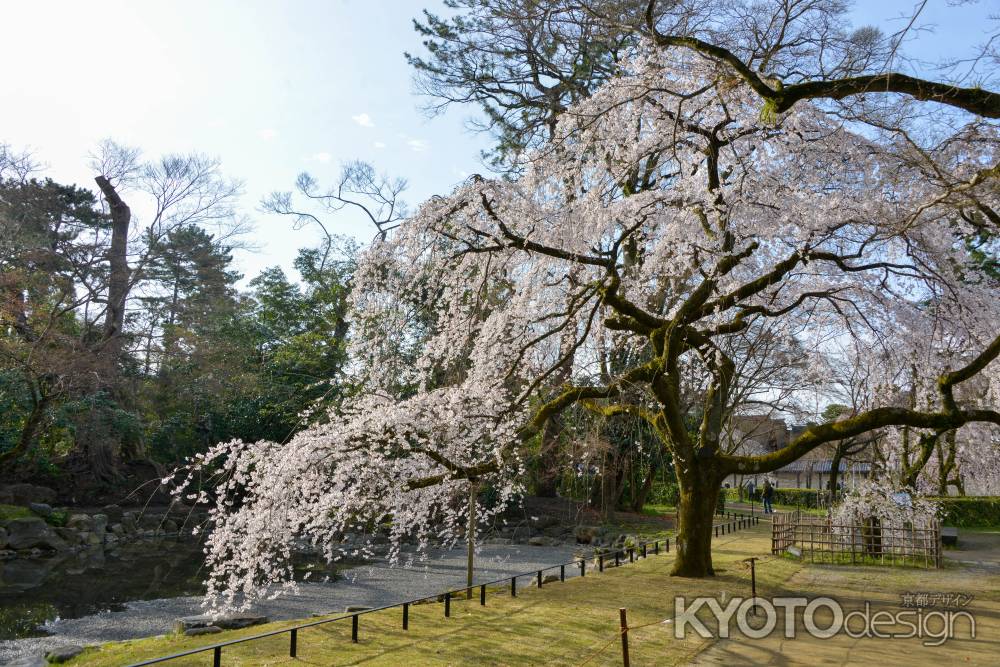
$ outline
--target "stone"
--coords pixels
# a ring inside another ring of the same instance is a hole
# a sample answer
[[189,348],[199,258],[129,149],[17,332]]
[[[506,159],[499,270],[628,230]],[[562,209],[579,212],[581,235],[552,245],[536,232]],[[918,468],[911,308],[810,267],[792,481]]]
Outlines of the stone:
[[169,533],[176,533],[178,530],[178,524],[172,520],[168,519],[163,522],[163,530]]
[[101,513],[107,516],[109,523],[121,523],[123,519],[124,513],[121,507],[115,504],[111,504],[102,508]]
[[90,515],[81,513],[76,513],[69,516],[66,523],[66,527],[81,531],[91,531],[93,528],[93,520]]
[[0,486],[0,504],[5,504],[27,506],[33,503],[40,503],[51,504],[55,503],[57,496],[56,492],[50,488],[24,483],[17,483],[8,485]]
[[246,628],[255,625],[263,624],[268,622],[268,618],[263,616],[233,614],[225,616],[215,617],[208,615],[192,616],[175,619],[174,629],[177,634],[184,634],[190,629],[214,626],[226,630]]
[[0,550],[5,549],[8,543],[7,542],[8,534],[6,529],[4,526],[0,526]]
[[489,545],[510,545],[512,541],[508,538],[498,537],[492,537],[485,540],[482,544]]
[[109,526],[109,530],[112,534],[120,537],[125,534],[125,529],[122,523],[114,523]]
[[8,667],[45,667],[49,664],[44,655],[42,654],[31,654],[33,655],[24,656],[9,663],[7,663]]
[[547,526],[542,530],[543,534],[553,538],[558,538],[562,536],[565,532],[564,527],[558,524]]
[[46,652],[45,657],[50,663],[61,663],[72,659],[84,651],[83,647],[76,645],[69,645],[53,649]]
[[223,631],[220,627],[213,625],[201,627],[196,627],[185,630],[183,634],[187,636],[195,636],[220,633]]
[[123,513],[121,523],[129,530],[135,530],[138,525],[139,513],[135,511],[127,511]]
[[160,529],[164,519],[163,515],[155,514],[144,514],[139,517],[138,522],[139,527],[144,530],[155,530]]
[[559,577],[558,575],[548,574],[549,575],[544,575],[542,581],[543,585],[560,581]]
[[108,519],[107,515],[101,514],[92,514],[93,532],[100,536],[103,536],[107,529],[108,523]]
[[543,536],[534,536],[528,539],[528,544],[532,546],[547,546],[551,545],[551,539],[547,537]]
[[71,545],[77,545],[82,543],[83,539],[80,532],[71,528],[63,527],[57,527],[53,530],[59,537]]
[[16,558],[17,555],[15,551],[6,549],[2,549],[0,552],[0,561],[10,560]]
[[41,517],[48,517],[52,514],[53,510],[52,506],[46,503],[30,503],[29,508],[32,512]]
[[536,528],[543,529],[559,525],[560,521],[556,518],[551,516],[541,516],[534,519],[533,522]]
[[58,550],[65,550],[68,546],[65,541],[49,528],[43,519],[35,517],[10,520],[6,523],[7,537],[7,546],[14,550],[29,549],[35,547],[40,547]]

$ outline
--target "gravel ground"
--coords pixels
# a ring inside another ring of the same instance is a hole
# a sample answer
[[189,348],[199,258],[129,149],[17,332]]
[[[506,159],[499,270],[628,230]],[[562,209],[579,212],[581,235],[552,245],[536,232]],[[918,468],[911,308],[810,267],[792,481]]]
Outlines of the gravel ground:
[[[449,552],[436,552],[424,563],[409,569],[377,563],[357,567],[343,572],[344,579],[329,584],[313,583],[299,585],[299,591],[259,605],[249,612],[268,616],[271,621],[342,612],[349,604],[375,607],[443,592],[447,589],[463,586],[465,582],[465,551],[458,549]],[[59,620],[44,626],[51,635],[46,637],[0,641],[0,664],[6,664],[23,657],[68,645],[86,645],[146,637],[170,633],[176,617],[201,614],[200,597],[182,597],[129,603],[126,611],[101,613],[76,619]],[[527,572],[571,560],[576,549],[569,545],[550,547],[490,545],[482,547],[477,557],[475,581],[487,581],[522,572]],[[566,577],[578,575],[578,568],[567,568]],[[526,578],[521,585],[530,585]]]

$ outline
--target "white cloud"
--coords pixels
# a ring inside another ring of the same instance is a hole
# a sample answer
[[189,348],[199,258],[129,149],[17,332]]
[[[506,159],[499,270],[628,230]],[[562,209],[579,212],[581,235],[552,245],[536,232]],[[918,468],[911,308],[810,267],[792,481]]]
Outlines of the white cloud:
[[327,152],[319,152],[311,155],[311,160],[317,161],[323,163],[329,163],[332,158],[331,154]]
[[386,148],[386,144],[385,143],[380,141],[376,141],[375,143],[374,141],[374,147],[377,149],[382,149]]
[[429,147],[429,143],[425,140],[419,139],[409,139],[406,143],[412,151],[417,152],[421,152],[425,151]]
[[375,125],[368,113],[362,113],[351,117],[357,124],[363,127],[375,127]]
[[263,140],[268,141],[274,139],[278,135],[277,131],[271,128],[266,128],[258,131],[258,136]]

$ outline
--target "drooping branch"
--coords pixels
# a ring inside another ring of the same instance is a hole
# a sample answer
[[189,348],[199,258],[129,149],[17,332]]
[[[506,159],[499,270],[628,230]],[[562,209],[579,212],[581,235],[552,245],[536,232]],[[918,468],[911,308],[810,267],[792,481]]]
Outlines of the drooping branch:
[[658,46],[687,48],[727,64],[768,104],[769,109],[775,113],[782,113],[789,110],[799,101],[810,99],[830,99],[839,100],[856,95],[893,93],[906,95],[921,101],[931,101],[957,108],[986,118],[1000,118],[1000,94],[980,88],[963,88],[953,84],[931,81],[896,72],[890,72],[827,80],[809,81],[785,86],[779,81],[771,85],[729,49],[690,36],[664,35],[657,30],[654,19],[656,0],[650,0],[646,13],[646,28],[653,42]]

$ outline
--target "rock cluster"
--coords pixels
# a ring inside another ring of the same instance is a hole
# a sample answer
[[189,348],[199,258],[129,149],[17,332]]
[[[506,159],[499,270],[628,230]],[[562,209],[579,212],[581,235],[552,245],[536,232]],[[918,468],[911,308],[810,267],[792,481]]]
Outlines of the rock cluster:
[[[126,510],[116,505],[109,505],[95,511],[84,511],[52,507],[56,495],[51,489],[25,484],[16,484],[0,487],[0,504],[17,505],[27,508],[31,515],[0,520],[0,562],[48,557],[57,553],[72,553],[100,548],[113,550],[122,544],[136,540],[177,536],[184,532],[183,527],[192,525],[204,517],[192,513],[192,509],[179,503],[155,510]],[[16,583],[4,570],[3,581],[8,584]]]

